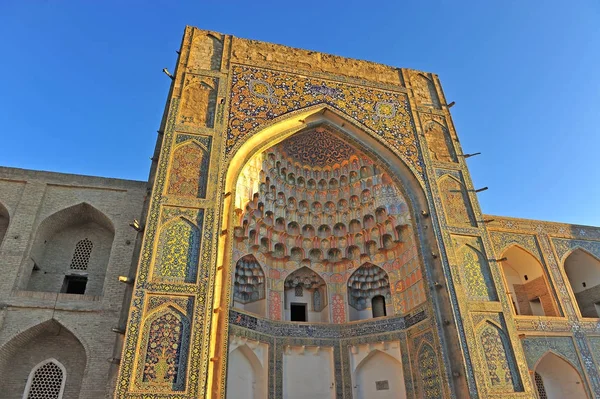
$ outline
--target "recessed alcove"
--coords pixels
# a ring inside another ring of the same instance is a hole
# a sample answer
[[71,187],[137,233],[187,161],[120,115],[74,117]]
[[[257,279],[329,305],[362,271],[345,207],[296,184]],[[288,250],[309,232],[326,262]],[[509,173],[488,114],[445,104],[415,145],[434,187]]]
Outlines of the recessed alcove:
[[[358,145],[331,126],[325,124],[299,132],[251,157],[240,170],[235,187],[233,222],[234,239],[231,271],[234,299],[231,303],[234,308],[275,320],[302,322],[341,323],[391,315],[412,309],[426,299],[409,206],[402,190],[376,158],[360,149]],[[264,275],[263,294],[248,286],[236,262],[253,256]],[[256,301],[241,300],[241,289],[260,295]],[[396,300],[392,298],[392,285],[398,286]],[[376,271],[376,282],[368,273]],[[394,303],[402,305],[397,310]]]

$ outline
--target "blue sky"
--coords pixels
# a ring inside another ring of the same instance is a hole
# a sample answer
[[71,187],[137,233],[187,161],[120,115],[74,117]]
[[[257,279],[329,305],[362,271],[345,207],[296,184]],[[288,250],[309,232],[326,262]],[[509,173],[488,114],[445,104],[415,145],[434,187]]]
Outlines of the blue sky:
[[300,8],[294,2],[148,1],[61,1],[5,0],[0,2],[0,53],[5,55],[0,65],[0,117],[1,125],[0,165],[141,180],[147,179],[151,156],[170,81],[160,70],[166,66],[172,71],[185,24],[239,36],[438,73],[448,101],[457,101],[452,113],[464,151],[484,153],[467,161],[476,187],[489,186],[489,190],[478,195],[484,213],[600,226],[600,73],[600,4],[597,0],[555,1],[433,1],[429,2],[303,1]]

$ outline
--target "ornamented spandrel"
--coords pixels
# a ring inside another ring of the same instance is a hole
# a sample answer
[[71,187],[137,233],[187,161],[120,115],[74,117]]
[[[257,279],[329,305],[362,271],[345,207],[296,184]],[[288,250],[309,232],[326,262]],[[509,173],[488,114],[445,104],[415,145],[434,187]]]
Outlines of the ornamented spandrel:
[[332,108],[352,117],[369,128],[376,132],[377,136],[402,157],[405,162],[419,175],[422,173],[422,161],[419,155],[412,121],[409,110],[408,99],[406,93],[383,90],[334,81],[300,76],[277,71],[236,65],[232,69],[231,105],[227,135],[226,153],[231,154],[259,127],[284,114],[304,108],[325,104]]
[[204,198],[206,197],[207,178],[209,165],[210,151],[210,139],[207,139],[205,144],[195,140],[189,140],[177,146],[174,150],[171,167],[171,172],[169,176],[168,194],[173,194],[178,196]]

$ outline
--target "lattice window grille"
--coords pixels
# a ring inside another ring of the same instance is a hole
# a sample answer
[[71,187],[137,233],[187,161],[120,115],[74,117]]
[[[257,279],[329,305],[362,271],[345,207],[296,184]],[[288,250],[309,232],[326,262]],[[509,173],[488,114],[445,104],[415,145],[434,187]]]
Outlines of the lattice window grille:
[[542,378],[536,371],[534,377],[537,390],[538,396],[539,399],[548,399],[548,398]]
[[297,285],[295,288],[295,296],[298,297],[303,297],[303,289],[302,285]]
[[24,399],[62,399],[66,376],[66,372],[63,366],[54,359],[50,359],[45,361],[34,367],[29,377],[23,398]]
[[93,247],[93,242],[86,238],[79,241],[76,245],[72,260],[70,265],[70,269],[75,270],[87,270],[91,254]]

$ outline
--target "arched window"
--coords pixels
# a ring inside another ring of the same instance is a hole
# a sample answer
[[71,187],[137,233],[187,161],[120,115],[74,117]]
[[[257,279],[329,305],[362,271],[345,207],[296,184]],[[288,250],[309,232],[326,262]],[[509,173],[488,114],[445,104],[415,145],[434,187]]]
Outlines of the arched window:
[[386,316],[386,309],[385,300],[384,296],[380,295],[379,295],[372,297],[372,308],[373,318]]
[[542,377],[541,377],[539,373],[535,372],[534,375],[535,383],[538,396],[538,399],[548,399]]
[[34,367],[29,376],[25,390],[23,395],[23,399],[61,399],[63,395],[66,379],[66,371],[63,365],[55,359],[47,359]]
[[70,269],[75,270],[87,270],[91,254],[93,247],[93,243],[87,237],[85,239],[78,241],[76,245],[72,260],[71,259]]
[[502,254],[505,260],[500,263],[508,290],[508,295],[516,315],[551,316],[559,316],[551,289],[550,288],[542,265],[537,258],[519,246],[513,245]]

